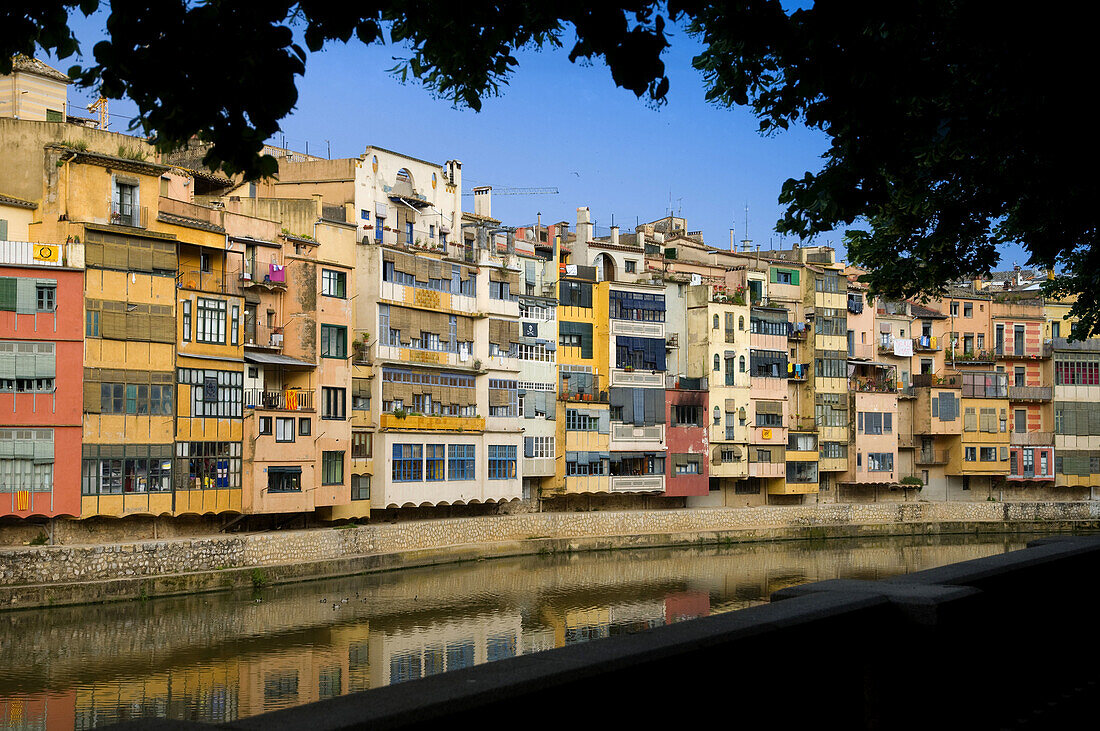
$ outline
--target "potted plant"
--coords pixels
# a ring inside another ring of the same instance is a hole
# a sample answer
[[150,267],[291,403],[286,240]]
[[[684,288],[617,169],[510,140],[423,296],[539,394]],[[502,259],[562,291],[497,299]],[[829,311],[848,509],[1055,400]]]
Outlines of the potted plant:
[[404,408],[397,408],[392,411],[393,416],[398,419],[401,420],[405,419],[408,414]]

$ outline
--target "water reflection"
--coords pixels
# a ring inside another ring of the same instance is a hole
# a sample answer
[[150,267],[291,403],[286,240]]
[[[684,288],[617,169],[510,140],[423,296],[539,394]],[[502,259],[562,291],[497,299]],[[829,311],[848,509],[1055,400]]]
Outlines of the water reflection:
[[120,604],[0,613],[0,729],[90,728],[146,716],[219,722],[505,658],[759,604],[777,588],[830,578],[873,579],[1021,548],[1029,537],[959,537],[786,543],[680,549],[655,549],[494,560],[238,592]]

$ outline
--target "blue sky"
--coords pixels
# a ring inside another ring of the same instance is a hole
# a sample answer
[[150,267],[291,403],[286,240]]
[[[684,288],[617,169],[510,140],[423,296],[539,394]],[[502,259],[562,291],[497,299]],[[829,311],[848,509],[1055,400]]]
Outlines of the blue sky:
[[[475,185],[558,187],[559,195],[494,196],[493,215],[512,225],[530,224],[541,211],[544,221],[575,220],[576,206],[588,205],[598,226],[607,228],[613,220],[627,232],[636,224],[674,212],[687,218],[690,230],[703,230],[706,242],[723,248],[729,245],[729,229],[735,227],[737,240],[745,237],[746,203],[748,207],[748,236],[763,249],[791,245],[773,230],[782,210],[776,201],[784,180],[819,169],[828,138],[821,132],[797,127],[767,138],[757,133],[757,122],[745,109],[723,109],[706,103],[701,75],[690,66],[699,44],[679,29],[664,57],[671,85],[667,104],[655,109],[615,85],[602,62],[585,65],[569,63],[565,49],[521,53],[519,67],[499,97],[485,99],[481,112],[456,109],[415,83],[402,84],[387,73],[401,47],[334,44],[309,56],[296,110],[282,124],[289,147],[334,157],[357,156],[370,143],[439,163],[456,158],[462,161],[466,192]],[[89,51],[102,33],[102,19],[73,18],[84,48]],[[111,102],[111,129],[124,130],[135,108],[126,101]],[[842,247],[840,231],[821,235],[816,242]],[[86,104],[92,96],[74,88],[70,101]],[[1018,253],[1001,266],[1025,262]],[[72,59],[57,64],[64,71]],[[472,197],[463,202],[472,210]]]

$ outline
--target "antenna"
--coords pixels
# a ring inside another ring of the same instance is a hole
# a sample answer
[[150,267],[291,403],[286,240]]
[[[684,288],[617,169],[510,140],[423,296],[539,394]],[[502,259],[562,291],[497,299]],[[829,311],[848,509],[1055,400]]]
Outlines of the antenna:
[[[749,205],[746,200],[745,207],[745,220],[744,237],[741,242],[745,251],[749,251],[751,248],[752,241],[749,237],[748,232],[748,223]],[[758,258],[759,252],[759,244],[756,248]]]

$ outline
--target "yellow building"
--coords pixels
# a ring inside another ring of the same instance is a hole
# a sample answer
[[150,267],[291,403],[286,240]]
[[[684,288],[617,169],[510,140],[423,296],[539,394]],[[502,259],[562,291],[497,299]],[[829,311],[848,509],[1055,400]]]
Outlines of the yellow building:
[[608,301],[609,287],[607,282],[596,282],[595,268],[578,265],[574,274],[562,273],[559,283],[557,362],[559,370],[556,430],[556,443],[560,445],[555,478],[544,498],[560,494],[597,493],[610,492],[610,425],[608,353],[609,323]]

